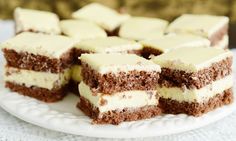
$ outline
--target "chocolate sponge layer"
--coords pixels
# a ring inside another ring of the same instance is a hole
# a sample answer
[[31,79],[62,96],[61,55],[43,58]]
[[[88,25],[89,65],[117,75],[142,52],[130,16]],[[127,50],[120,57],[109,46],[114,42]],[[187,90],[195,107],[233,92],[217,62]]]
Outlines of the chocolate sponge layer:
[[86,63],[82,62],[82,74],[83,82],[89,86],[91,90],[95,93],[101,93],[110,94],[118,92],[134,90],[155,90],[158,84],[159,75],[159,71],[137,71],[137,70],[126,72],[122,72],[122,71],[117,73],[109,72],[110,73],[101,74],[98,72],[94,70]]
[[18,92],[19,94],[35,98],[42,101],[50,103],[51,102],[55,102],[63,99],[67,92],[68,86],[66,85],[59,88],[57,88],[50,90],[43,88],[32,86],[34,87],[27,87],[23,85],[18,84],[10,82],[5,82],[5,87],[6,87],[15,92]]
[[17,52],[11,49],[3,49],[5,60],[6,58],[7,64],[7,65],[13,67],[23,69],[38,71],[47,72],[57,73],[61,72],[65,69],[70,67],[72,64],[74,60],[73,59],[74,53],[74,49],[72,49],[62,55],[59,59],[47,57],[48,56],[37,55],[25,52]]
[[178,70],[174,70],[167,68],[162,68],[162,69],[159,81],[158,83],[162,86],[169,87],[187,87],[188,89],[195,88],[199,89],[213,82],[214,81],[218,80],[232,73],[232,62],[233,58],[231,57],[229,57],[225,59],[218,62],[214,63],[209,67],[201,70],[197,72],[193,72],[189,73],[184,71]]

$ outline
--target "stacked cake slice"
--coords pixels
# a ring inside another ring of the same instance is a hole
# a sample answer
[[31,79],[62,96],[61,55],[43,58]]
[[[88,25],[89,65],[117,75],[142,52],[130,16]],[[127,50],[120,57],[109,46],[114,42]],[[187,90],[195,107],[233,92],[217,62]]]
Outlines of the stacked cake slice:
[[120,37],[129,39],[138,40],[150,39],[160,37],[164,35],[164,32],[168,24],[168,21],[156,18],[138,17],[134,17],[127,20],[123,23],[121,25],[119,31],[119,35]]
[[61,32],[59,24],[59,17],[55,14],[50,12],[44,11],[34,10],[30,9],[16,8],[14,12],[14,13],[15,26],[16,34],[18,34],[22,32],[32,32],[48,34],[60,34]]
[[80,73],[81,69],[81,62],[77,59],[84,53],[127,53],[141,55],[142,50],[142,46],[141,44],[131,40],[125,39],[119,37],[111,36],[113,37],[102,38],[90,39],[84,40],[75,45],[75,54],[76,64],[73,66],[72,71],[72,79],[71,84],[76,90],[77,92],[77,86],[81,79]]
[[202,114],[212,110],[223,105],[230,104],[233,100],[233,94],[232,89],[233,85],[232,68],[232,52],[221,49],[211,48],[199,47],[197,48],[182,48],[171,51],[163,54],[154,58],[153,57],[153,61],[158,64],[162,67],[162,69],[159,81],[159,86],[157,87],[157,91],[160,96],[160,104],[166,113],[174,113],[172,114],[185,113],[191,115],[198,116]]
[[190,34],[179,34],[175,35],[167,35],[157,38],[153,39],[149,39],[141,41],[140,42],[143,46],[142,56],[146,58],[150,57],[150,55],[152,55],[156,56],[169,51],[180,48],[187,47],[209,47],[210,45],[210,41],[202,37]]
[[211,42],[211,46],[218,48],[228,48],[229,41],[228,40],[228,30],[229,18],[224,16],[203,15],[196,15],[188,14],[184,14],[176,19],[171,23],[167,29],[167,32],[172,33],[188,33],[198,35],[206,38],[210,40]]
[[80,101],[78,104],[78,106],[84,113],[92,118],[94,123],[102,124],[103,123],[118,124],[123,121],[131,121],[148,118],[158,115],[162,112],[161,111],[158,106],[158,101],[159,97],[156,93],[156,88],[158,81],[160,71],[160,67],[154,63],[136,55],[130,54],[83,54],[80,58],[82,63],[82,81],[79,85],[80,97]]
[[24,32],[5,42],[1,44],[1,47],[7,62],[5,69],[4,79],[7,87],[21,94],[33,97],[46,102],[52,102],[57,101],[62,99],[66,93],[66,89],[70,78],[70,68],[73,61],[73,41],[66,37],[58,35],[47,35],[43,34],[35,33]]
[[77,42],[88,39],[103,38],[107,37],[107,36],[106,32],[102,28],[95,24],[91,22],[82,20],[74,20],[70,19],[68,20],[64,20],[60,21],[60,25],[63,35],[67,36],[73,39]]
[[[69,19],[71,20],[64,20],[60,21],[60,25],[63,35],[67,36],[75,41],[76,44],[80,43],[81,42],[83,43],[84,40],[88,40],[85,42],[89,42],[95,40],[96,42],[97,38],[105,39],[105,41],[107,36],[106,32],[102,28],[95,24],[95,23],[83,20],[75,20]],[[78,58],[81,54],[76,47],[74,57],[74,63],[72,67],[71,68],[71,74],[70,87],[70,91],[75,93],[78,94],[78,85],[81,80],[81,74],[80,76],[81,69],[80,60],[79,62]],[[92,47],[90,46],[89,45],[87,50],[93,47],[94,45]],[[78,46],[80,46],[79,45],[75,45]]]
[[93,22],[100,26],[107,31],[109,35],[112,35],[117,34],[116,32],[118,29],[121,23],[122,23],[131,17],[127,14],[121,14],[118,12],[110,8],[98,3],[91,3],[78,10],[72,14],[72,17],[76,19],[85,20]]

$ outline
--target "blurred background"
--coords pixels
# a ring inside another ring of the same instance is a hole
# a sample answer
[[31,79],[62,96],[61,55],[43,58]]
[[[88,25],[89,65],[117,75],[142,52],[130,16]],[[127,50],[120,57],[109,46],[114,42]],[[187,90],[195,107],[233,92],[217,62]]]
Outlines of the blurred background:
[[18,6],[26,8],[43,10],[55,12],[59,15],[61,19],[65,19],[70,18],[72,12],[77,10],[87,4],[93,2],[98,2],[122,12],[127,12],[134,16],[139,16],[156,17],[165,19],[171,21],[175,18],[184,13],[210,14],[217,15],[224,15],[230,17],[230,32],[229,30],[230,38],[230,48],[236,47],[236,40],[233,38],[236,38],[236,0],[0,0],[0,19],[11,19],[13,14],[13,10]]

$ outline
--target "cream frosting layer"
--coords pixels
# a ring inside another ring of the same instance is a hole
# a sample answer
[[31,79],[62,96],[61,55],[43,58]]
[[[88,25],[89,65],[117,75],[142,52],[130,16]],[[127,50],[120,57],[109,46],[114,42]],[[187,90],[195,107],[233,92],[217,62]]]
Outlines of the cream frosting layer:
[[26,52],[31,53],[37,55],[47,56],[53,58],[59,58],[65,53],[72,49],[74,45],[74,41],[68,37],[59,35],[47,35],[39,33],[36,33],[24,32],[20,34],[19,34],[14,37],[10,39],[9,39],[0,45],[0,48],[11,49],[17,52]]
[[89,87],[83,82],[82,81],[79,85],[79,89],[80,95],[88,100],[89,100],[89,102],[99,109],[100,113],[109,111],[114,110],[121,110],[125,108],[137,108],[150,105],[158,105],[158,101],[155,90],[151,91],[127,91],[123,92],[115,93],[111,95],[101,93],[93,94]]
[[171,50],[184,47],[209,47],[210,45],[210,41],[205,38],[202,37],[189,34],[178,34],[174,35],[166,35],[162,37],[154,39],[150,39],[141,41],[140,43],[143,44],[144,47],[147,47],[155,49],[160,51],[164,53],[165,53]]
[[214,46],[212,47],[223,49],[227,48],[229,44],[229,36],[228,35],[224,35],[224,37]]
[[118,37],[113,36],[111,37],[103,38],[99,38],[87,40],[82,41],[77,44],[76,43],[76,48],[83,50],[89,51],[97,53],[112,53],[123,52],[125,53],[132,50],[140,50],[142,49],[142,45],[141,44],[131,40],[125,39]]
[[77,42],[81,41],[82,40],[89,39],[100,38],[107,37],[107,35],[105,31],[100,27],[93,23],[88,21],[78,20],[64,20],[60,22],[60,25],[62,32],[63,33],[68,36],[72,38]]
[[35,87],[45,88],[50,90],[54,88],[58,88],[68,83],[68,82],[70,78],[70,70],[68,69],[61,73],[40,72],[30,70],[26,70],[10,67],[5,67],[5,70],[4,81],[15,82],[13,83],[25,85],[26,87],[37,86]]
[[141,71],[156,71],[160,72],[161,71],[160,66],[156,64],[149,60],[147,60],[139,56],[132,54],[82,54],[80,58],[82,60],[81,61],[86,63],[95,70],[100,73],[103,74],[111,72],[113,73],[122,72],[126,72],[134,70]]
[[71,69],[71,76],[72,80],[77,81],[75,82],[80,82],[82,80],[81,71],[81,65],[73,65]]
[[156,18],[137,17],[133,17],[124,22],[121,26],[119,32],[119,36],[123,37],[124,38],[136,40],[141,40],[145,39],[156,38],[164,35],[164,32],[168,24],[168,21]]
[[104,6],[98,3],[91,3],[93,4],[89,4],[78,10],[72,14],[72,17],[76,19],[81,19],[90,21],[94,22],[106,30],[110,32],[114,31],[121,23],[130,18],[130,16],[126,14],[121,14],[114,10]]
[[175,101],[184,102],[196,102],[200,103],[208,100],[213,97],[217,94],[221,93],[225,90],[229,89],[229,88],[233,87],[233,77],[234,76],[230,75],[219,80],[215,81],[208,85],[202,88],[198,89],[187,89],[176,87],[172,87],[166,88],[168,87],[162,87],[158,86],[157,89],[157,93],[162,97],[166,99],[177,100]]
[[197,47],[195,48],[182,48],[176,49],[152,58],[152,60],[163,68],[166,68],[178,70],[182,70],[188,72],[196,72],[200,70],[208,67],[212,65],[212,63],[215,63],[220,61],[228,57],[232,57],[233,55],[233,53],[231,51],[222,49],[219,49],[211,47]]
[[167,29],[167,32],[184,33],[190,33],[199,35],[205,37],[209,38],[210,37],[221,28],[229,23],[229,18],[224,16],[203,15],[202,15],[184,14],[172,22]]
[[16,24],[16,33],[24,31],[27,31],[32,30],[36,32],[41,32],[49,34],[60,34],[59,19],[57,15],[53,13],[49,12],[36,10],[28,9],[16,8],[14,12],[14,17]]

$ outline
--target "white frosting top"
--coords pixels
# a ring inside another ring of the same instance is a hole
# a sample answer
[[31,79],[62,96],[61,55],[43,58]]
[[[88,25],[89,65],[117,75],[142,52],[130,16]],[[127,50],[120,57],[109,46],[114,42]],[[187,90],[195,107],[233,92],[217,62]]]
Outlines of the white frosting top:
[[160,73],[160,66],[156,64],[149,60],[147,60],[139,56],[132,54],[82,54],[80,58],[82,62],[84,62],[86,63],[95,70],[102,74],[104,74],[110,72],[116,73],[119,72],[126,72],[134,70],[142,71],[159,71]]
[[105,31],[100,27],[93,23],[88,21],[78,20],[64,20],[60,22],[60,25],[62,32],[63,33],[68,36],[74,39],[78,42],[85,39],[90,39],[102,37],[107,37],[107,35]]
[[72,14],[72,17],[78,19],[82,19],[91,21],[96,23],[100,26],[106,30],[111,32],[115,30],[116,28],[120,26],[120,24],[129,18],[130,16],[125,14],[121,14],[114,10],[97,3],[93,3],[85,6]]
[[14,17],[16,24],[16,33],[24,31],[28,31],[32,30],[35,32],[40,32],[50,34],[60,34],[59,19],[57,15],[53,13],[49,12],[36,10],[28,9],[16,8],[14,12]]
[[9,39],[0,45],[0,48],[12,49],[16,51],[17,52],[24,52],[33,53],[31,54],[46,56],[54,58],[60,58],[62,54],[63,54],[70,50],[74,45],[74,41],[68,37],[59,35],[49,35],[37,33],[24,32],[20,34],[19,34],[16,36],[10,39]]
[[139,40],[154,38],[156,38],[161,36],[164,34],[164,30],[165,30],[168,24],[168,21],[156,18],[137,17],[133,17],[123,23],[120,28],[119,32],[119,36],[130,39]]
[[76,48],[83,50],[91,51],[97,53],[109,53],[126,52],[132,50],[140,50],[142,49],[142,45],[141,44],[131,40],[119,38],[120,37],[111,36],[113,37],[102,38],[98,38],[94,39],[84,40],[76,44]]
[[204,15],[198,15],[184,14],[172,22],[169,26],[167,30],[167,32],[186,33],[190,33],[199,35],[207,38],[212,36],[218,30],[229,22],[229,18],[224,16],[220,16]]
[[205,38],[202,37],[189,34],[178,34],[176,35],[166,35],[162,37],[154,39],[140,41],[142,42],[139,43],[143,44],[144,47],[147,47],[155,49],[160,51],[164,53],[170,51],[170,50],[179,48],[184,47],[209,47],[210,45],[210,41]]
[[212,63],[221,61],[221,60],[233,55],[230,51],[222,49],[218,49],[210,47],[197,47],[195,48],[181,48],[173,50],[155,57],[151,60],[153,61],[161,66],[161,67],[173,69],[186,71],[187,72],[196,72],[204,68],[205,68],[209,67]]
[[[146,106],[151,105],[158,105],[158,100],[156,97],[156,90],[148,91],[141,91],[137,90],[120,92],[119,93],[115,93],[111,95],[101,93],[97,93],[95,96],[91,91],[89,86],[82,82],[79,85],[79,87],[80,95],[87,99],[92,104],[99,109],[100,113],[105,112],[113,110],[121,110],[125,108],[137,108]],[[106,100],[107,101],[104,105],[102,104],[102,100]]]

